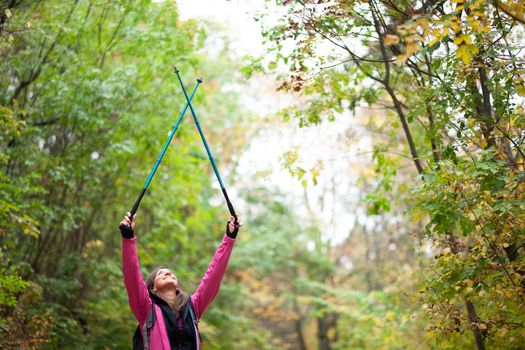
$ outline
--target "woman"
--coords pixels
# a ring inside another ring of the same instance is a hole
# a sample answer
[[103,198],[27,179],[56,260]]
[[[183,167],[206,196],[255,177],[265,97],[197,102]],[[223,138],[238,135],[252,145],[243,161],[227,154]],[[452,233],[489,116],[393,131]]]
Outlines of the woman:
[[139,323],[134,339],[134,349],[167,350],[171,349],[184,350],[191,350],[200,349],[200,342],[197,322],[217,294],[240,226],[242,226],[232,216],[227,224],[226,233],[196,291],[190,297],[182,290],[174,273],[168,269],[163,267],[156,268],[144,282],[140,270],[134,233],[135,221],[128,212],[119,225],[122,236],[122,250],[124,281],[128,295],[129,305]]

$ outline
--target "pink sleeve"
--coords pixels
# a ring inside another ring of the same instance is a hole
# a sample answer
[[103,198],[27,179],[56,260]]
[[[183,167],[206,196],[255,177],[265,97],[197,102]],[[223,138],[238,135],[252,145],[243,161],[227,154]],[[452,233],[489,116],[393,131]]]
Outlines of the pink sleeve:
[[127,291],[129,304],[133,313],[141,326],[142,326],[147,317],[152,304],[147,288],[141,273],[139,263],[136,245],[136,236],[130,239],[124,238],[122,240],[122,255],[124,279],[124,283]]
[[192,301],[197,319],[199,319],[206,309],[216,296],[219,290],[221,281],[224,275],[235,240],[225,235],[224,236],[223,241],[217,249],[208,269],[198,287],[192,297]]

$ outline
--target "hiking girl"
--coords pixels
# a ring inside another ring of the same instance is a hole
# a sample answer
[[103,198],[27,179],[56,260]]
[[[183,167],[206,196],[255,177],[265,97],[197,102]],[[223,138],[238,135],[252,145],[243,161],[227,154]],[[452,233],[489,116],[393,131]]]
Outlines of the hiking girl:
[[140,269],[136,245],[136,238],[134,234],[135,220],[128,212],[119,225],[122,236],[122,253],[124,280],[130,306],[132,311],[139,323],[133,339],[133,349],[166,350],[174,349],[181,350],[200,350],[200,342],[198,324],[199,319],[218,293],[221,281],[224,275],[240,224],[233,216],[228,220],[225,234],[202,280],[194,293],[190,295],[183,291],[175,274],[169,268],[161,267],[154,270],[144,282]]

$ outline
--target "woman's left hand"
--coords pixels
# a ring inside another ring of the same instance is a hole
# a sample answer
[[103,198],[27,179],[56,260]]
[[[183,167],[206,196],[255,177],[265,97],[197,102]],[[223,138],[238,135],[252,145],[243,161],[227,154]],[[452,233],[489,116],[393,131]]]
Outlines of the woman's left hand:
[[239,229],[242,225],[242,224],[239,217],[238,216],[236,221],[236,218],[233,216],[231,216],[227,224],[227,229],[230,234],[234,234],[236,235]]

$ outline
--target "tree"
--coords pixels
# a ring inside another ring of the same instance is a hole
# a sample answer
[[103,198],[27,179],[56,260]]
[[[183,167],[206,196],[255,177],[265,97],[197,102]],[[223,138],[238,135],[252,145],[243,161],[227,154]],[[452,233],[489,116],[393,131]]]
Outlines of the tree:
[[[288,72],[280,89],[306,97],[308,102],[284,111],[284,116],[297,118],[301,125],[317,124],[326,119],[331,120],[346,108],[357,112],[362,105],[384,106],[385,110],[382,124],[387,133],[387,142],[377,144],[375,154],[379,175],[388,179],[397,171],[387,159],[396,158],[390,153],[407,150],[420,180],[405,199],[416,218],[429,220],[424,233],[434,238],[444,251],[430,267],[421,301],[427,304],[435,323],[429,332],[442,338],[472,329],[476,346],[482,350],[486,344],[504,344],[510,338],[516,345],[522,338],[523,321],[519,311],[523,303],[523,217],[520,191],[523,187],[523,72],[520,38],[524,35],[520,19],[523,9],[519,2],[445,1],[405,2],[374,1],[301,2],[280,2],[286,12],[279,24],[265,31],[265,36],[276,57],[267,67],[277,67],[284,62]],[[374,197],[378,204],[384,202],[382,187]],[[396,143],[398,129],[405,138],[402,144]],[[251,71],[261,69],[260,65],[252,65]]]
[[[231,59],[224,51],[219,53],[221,65],[216,64],[200,51],[206,36],[205,26],[195,20],[181,21],[174,2],[128,1],[108,2],[75,0],[38,2],[4,1],[0,7],[0,72],[4,78],[0,83],[0,116],[2,123],[0,138],[0,205],[0,251],[2,263],[0,282],[0,347],[55,348],[129,348],[136,322],[129,311],[121,277],[118,223],[133,201],[166,139],[166,135],[185,100],[178,87],[172,68],[175,62],[185,77],[197,76],[197,67],[214,72],[200,89],[193,102],[198,112],[210,112],[208,104],[220,99],[222,103],[204,127],[211,143],[221,150],[229,138],[239,137],[239,130],[226,131],[223,122],[225,115],[242,124],[250,115],[238,112],[236,94],[230,92],[227,97],[216,86],[225,82]],[[188,291],[199,281],[223,229],[223,214],[210,202],[216,193],[212,186],[212,171],[200,148],[202,144],[192,124],[184,123],[165,157],[138,215],[141,259],[145,271],[160,263],[175,266]],[[212,342],[219,337],[203,333],[206,340]],[[236,76],[228,76],[229,83],[236,83]]]

